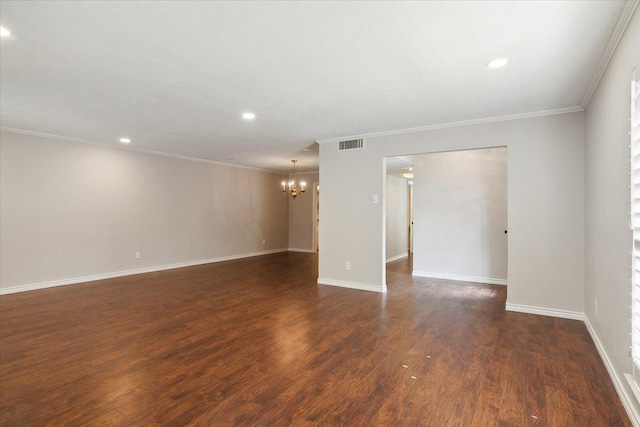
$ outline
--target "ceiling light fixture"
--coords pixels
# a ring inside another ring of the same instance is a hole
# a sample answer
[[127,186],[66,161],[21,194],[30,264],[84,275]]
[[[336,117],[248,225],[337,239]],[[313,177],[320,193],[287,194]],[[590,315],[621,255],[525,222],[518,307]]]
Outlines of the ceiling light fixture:
[[242,114],[242,118],[246,120],[251,120],[255,119],[255,114],[250,112],[246,112]]
[[123,137],[119,139],[120,142],[124,144],[128,144],[131,143],[131,139],[127,137]]
[[492,61],[487,64],[487,67],[494,69],[500,68],[508,64],[509,60],[505,58],[500,58]]
[[11,33],[7,28],[0,26],[0,37],[8,37],[12,34]]
[[288,182],[283,180],[281,184],[283,193],[290,196],[294,199],[299,195],[305,192],[306,186],[306,181],[298,181],[296,177],[296,166],[297,160],[292,160],[293,164],[293,174],[292,178]]

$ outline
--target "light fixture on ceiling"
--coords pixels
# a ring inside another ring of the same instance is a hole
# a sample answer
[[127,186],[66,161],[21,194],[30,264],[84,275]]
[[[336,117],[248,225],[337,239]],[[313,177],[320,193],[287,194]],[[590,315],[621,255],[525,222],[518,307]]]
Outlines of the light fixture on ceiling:
[[123,137],[118,140],[123,144],[127,144],[131,143],[131,139],[127,137]]
[[402,177],[410,179],[412,179],[414,176],[413,172],[404,172],[403,174],[402,172]]
[[509,60],[506,58],[501,58],[493,60],[487,64],[487,67],[494,69],[500,68],[503,67],[508,64]]
[[0,26],[0,37],[5,38],[5,37],[9,37],[11,34],[11,32],[6,28],[2,26]]
[[246,120],[254,120],[255,118],[255,114],[250,112],[246,112],[242,114],[242,118]]
[[296,166],[297,160],[292,160],[293,164],[293,175],[289,181],[282,181],[281,185],[283,193],[289,195],[295,199],[299,195],[305,192],[306,188],[306,181],[298,181],[296,175]]

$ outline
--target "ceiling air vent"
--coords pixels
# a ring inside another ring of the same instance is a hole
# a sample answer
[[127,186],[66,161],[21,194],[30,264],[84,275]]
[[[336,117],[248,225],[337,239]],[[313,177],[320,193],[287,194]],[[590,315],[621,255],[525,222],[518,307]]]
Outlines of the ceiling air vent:
[[364,140],[362,139],[352,139],[354,140],[350,140],[340,141],[338,143],[338,151],[348,150],[359,149],[363,149],[364,147]]

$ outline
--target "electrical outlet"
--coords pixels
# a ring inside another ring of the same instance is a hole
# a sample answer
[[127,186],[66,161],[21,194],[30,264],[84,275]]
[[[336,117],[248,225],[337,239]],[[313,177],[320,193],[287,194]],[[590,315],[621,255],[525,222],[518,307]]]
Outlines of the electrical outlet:
[[266,245],[266,239],[263,239],[262,244],[265,245]]
[[345,269],[348,271],[352,270],[351,269],[351,265],[350,261],[347,261],[345,264]]
[[136,251],[135,254],[135,259],[141,259],[141,251]]
[[597,299],[594,300],[595,316],[598,316],[598,303]]

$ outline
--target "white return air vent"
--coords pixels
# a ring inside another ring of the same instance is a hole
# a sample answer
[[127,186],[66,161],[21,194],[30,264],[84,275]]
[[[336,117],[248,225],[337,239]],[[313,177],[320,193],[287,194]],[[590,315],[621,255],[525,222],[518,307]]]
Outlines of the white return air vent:
[[352,139],[354,140],[350,140],[340,141],[338,143],[338,151],[350,150],[359,149],[364,149],[364,139]]

